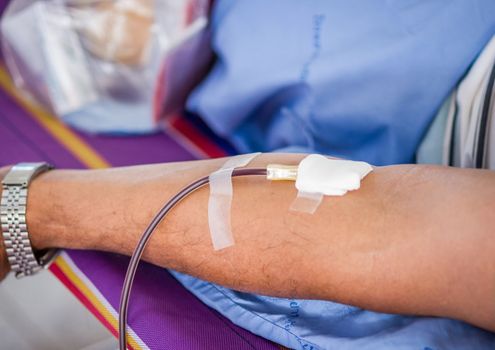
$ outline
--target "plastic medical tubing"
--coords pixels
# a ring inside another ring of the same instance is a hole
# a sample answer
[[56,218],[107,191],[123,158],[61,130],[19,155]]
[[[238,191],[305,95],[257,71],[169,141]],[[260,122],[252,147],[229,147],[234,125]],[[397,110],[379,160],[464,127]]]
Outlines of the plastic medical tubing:
[[[157,226],[172,208],[183,199],[201,187],[209,183],[209,177],[205,176],[197,180],[184,188],[169,200],[154,217],[142,235],[131,257],[126,274],[120,299],[119,314],[119,350],[126,350],[127,346],[127,342],[126,327],[130,293],[138,265],[145,248]],[[266,176],[267,172],[266,168],[258,168],[246,169],[242,168],[233,170],[232,177],[256,175]]]

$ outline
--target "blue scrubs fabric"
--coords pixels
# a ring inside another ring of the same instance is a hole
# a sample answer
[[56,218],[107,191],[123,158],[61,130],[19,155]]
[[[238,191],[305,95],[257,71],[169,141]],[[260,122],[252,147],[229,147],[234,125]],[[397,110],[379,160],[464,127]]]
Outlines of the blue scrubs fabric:
[[313,350],[435,350],[495,350],[495,334],[477,328],[458,321],[439,318],[415,317],[378,313],[328,301],[276,298],[239,292],[186,275],[171,271],[176,279],[206,304],[220,312],[236,324],[256,334],[292,349]]
[[[210,74],[191,95],[187,107],[200,115],[215,132],[233,142],[241,152],[268,151],[282,148],[323,153],[350,159],[364,160],[379,165],[413,161],[419,143],[439,108],[495,31],[495,0],[320,0],[217,0],[212,16],[213,46],[218,59]],[[238,292],[182,274],[172,272],[181,283],[205,303],[222,313],[235,323],[257,334],[294,349],[371,349],[394,350],[407,349],[428,350],[495,349],[495,335],[457,321],[438,318],[414,317],[376,313],[333,302],[274,298]]]
[[215,132],[231,141],[241,152],[270,151],[290,146],[297,146],[309,151],[365,161],[378,165],[412,162],[418,145],[437,110],[495,31],[495,0],[270,0],[218,0],[212,18],[212,44],[218,59],[210,74],[188,99],[188,108],[200,115]]

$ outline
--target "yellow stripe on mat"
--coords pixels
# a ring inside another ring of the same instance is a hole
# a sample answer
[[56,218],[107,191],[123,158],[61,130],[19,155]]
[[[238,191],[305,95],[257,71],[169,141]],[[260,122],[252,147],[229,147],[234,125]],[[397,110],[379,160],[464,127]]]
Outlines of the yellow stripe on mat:
[[[109,311],[94,294],[90,289],[71,268],[68,263],[64,260],[62,256],[59,256],[56,260],[56,264],[75,286],[78,288],[100,313],[114,328],[114,329],[118,330],[118,321]],[[127,341],[132,347],[132,348],[136,350],[142,349],[142,348],[129,333]]]
[[76,134],[67,127],[57,118],[41,106],[34,102],[29,100],[25,97],[17,90],[4,66],[0,65],[0,85],[7,93],[60,143],[78,159],[82,163],[89,168],[105,168],[111,165],[89,145]]

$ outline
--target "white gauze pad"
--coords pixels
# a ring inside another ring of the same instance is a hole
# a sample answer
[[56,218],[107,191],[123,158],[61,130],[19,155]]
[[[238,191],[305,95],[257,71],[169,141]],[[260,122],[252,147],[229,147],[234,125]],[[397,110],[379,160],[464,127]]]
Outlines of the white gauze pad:
[[214,250],[219,250],[234,245],[234,240],[231,228],[231,206],[233,193],[232,178],[232,173],[235,168],[244,167],[260,153],[247,154],[235,156],[227,160],[225,164],[219,169],[209,175],[209,186],[210,192],[208,204],[208,220],[210,232]]
[[316,154],[312,154],[303,159],[300,163],[298,167],[296,186],[298,190],[298,195],[291,206],[290,210],[300,211],[308,213],[314,213],[322,201],[323,195],[332,196],[342,196],[349,191],[359,189],[361,181],[365,176],[373,170],[372,166],[365,162],[344,160],[332,159]]

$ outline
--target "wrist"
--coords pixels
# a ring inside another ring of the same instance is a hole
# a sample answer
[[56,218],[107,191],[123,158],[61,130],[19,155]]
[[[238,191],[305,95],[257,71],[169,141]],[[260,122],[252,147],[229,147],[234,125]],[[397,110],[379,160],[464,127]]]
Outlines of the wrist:
[[27,221],[33,247],[37,249],[58,248],[111,250],[111,243],[106,239],[122,235],[123,227],[126,221],[123,215],[123,209],[126,205],[124,194],[128,193],[118,174],[112,171],[90,170],[53,170],[39,176],[31,183],[27,206]]
[[5,277],[10,270],[10,265],[8,261],[7,256],[5,252],[5,248],[3,240],[3,238],[0,238],[0,281]]
[[38,250],[61,247],[61,239],[63,235],[61,231],[63,227],[60,224],[60,206],[58,203],[60,191],[59,186],[54,186],[52,178],[56,177],[59,170],[51,170],[33,179],[29,186],[29,194],[27,200],[26,221],[30,239],[33,249]]
[[[45,188],[44,191],[39,191],[44,185],[42,184],[44,179],[57,170],[52,170],[40,175],[34,179],[29,186],[29,191],[26,215],[26,220],[32,246],[36,250],[44,249],[54,247],[51,237],[49,234],[50,230],[45,230],[44,227],[48,222],[48,220],[43,220],[44,213],[51,210],[51,200],[42,197],[46,195],[39,195],[39,192],[49,192],[52,190]],[[13,166],[0,167],[0,181],[4,178],[11,168]],[[5,248],[3,239],[0,239],[0,251],[4,252]],[[2,254],[0,257],[8,261],[6,255]],[[0,185],[0,197],[2,193],[2,188]]]

